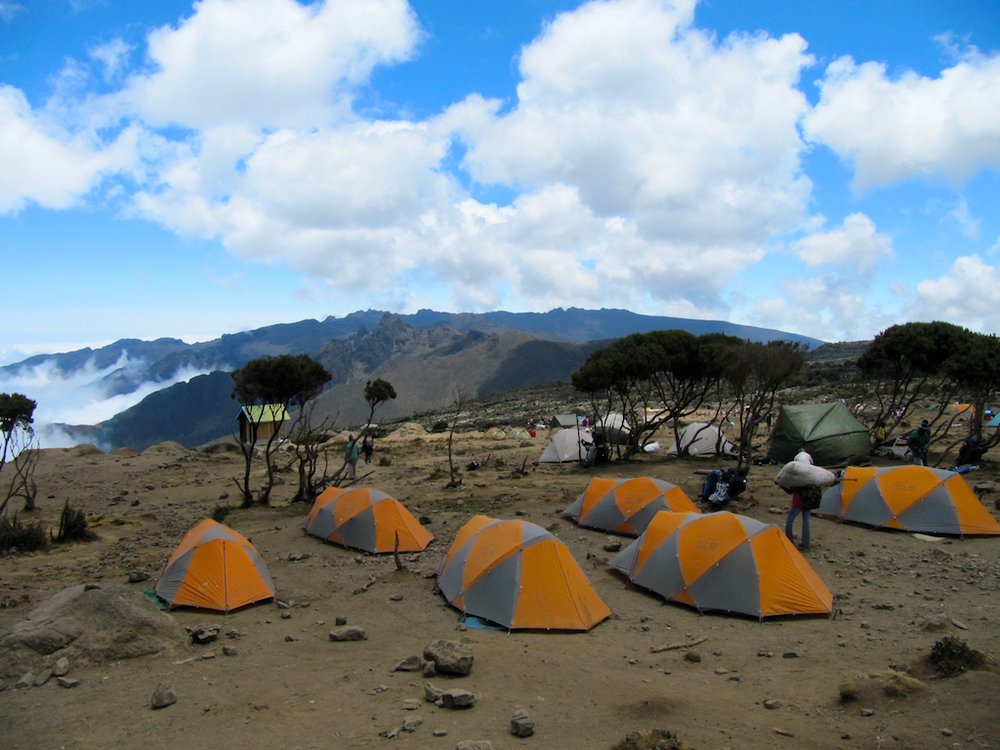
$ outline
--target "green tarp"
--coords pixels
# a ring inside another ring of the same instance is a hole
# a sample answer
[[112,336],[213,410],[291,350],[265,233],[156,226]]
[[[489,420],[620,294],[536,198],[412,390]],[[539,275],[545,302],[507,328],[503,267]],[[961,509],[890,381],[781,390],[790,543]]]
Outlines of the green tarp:
[[869,429],[854,417],[842,402],[837,401],[831,403],[782,406],[769,440],[767,457],[780,464],[792,460],[799,450],[804,448],[812,457],[815,464],[827,467],[845,466],[854,458],[867,455],[869,447]]

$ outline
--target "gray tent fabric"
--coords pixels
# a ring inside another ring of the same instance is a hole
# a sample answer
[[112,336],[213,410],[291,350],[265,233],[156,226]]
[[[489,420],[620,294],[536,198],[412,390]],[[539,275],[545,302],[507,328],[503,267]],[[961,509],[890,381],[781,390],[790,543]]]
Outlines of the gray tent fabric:
[[631,432],[631,428],[624,416],[616,412],[612,412],[598,418],[595,424],[595,430],[603,431],[606,441],[611,444],[627,444]]
[[847,467],[839,483],[825,492],[816,513],[836,520],[912,532],[947,535],[1000,535],[1000,524],[982,503],[962,474],[933,467],[906,465],[883,467]]
[[587,428],[573,428],[559,429],[552,435],[549,443],[538,460],[543,463],[554,463],[583,460],[586,456],[587,450],[586,445],[593,442],[592,432]]
[[819,404],[783,405],[780,411],[769,439],[767,454],[768,458],[778,463],[785,463],[792,460],[801,449],[805,449],[812,457],[815,464],[827,467],[845,466],[854,458],[867,455],[869,447],[869,432],[867,427],[855,418],[846,405],[839,401]]
[[681,434],[679,442],[675,442],[667,451],[667,455],[679,455],[680,449],[687,448],[688,455],[695,456],[736,455],[738,449],[713,425],[702,422],[697,422],[687,425]]

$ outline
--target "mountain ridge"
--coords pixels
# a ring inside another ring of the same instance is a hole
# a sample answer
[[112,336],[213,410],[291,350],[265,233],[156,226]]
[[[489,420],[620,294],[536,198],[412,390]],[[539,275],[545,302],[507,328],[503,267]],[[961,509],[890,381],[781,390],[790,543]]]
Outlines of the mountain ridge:
[[97,372],[97,386],[106,397],[132,393],[148,383],[163,384],[156,391],[97,425],[59,425],[66,430],[111,448],[128,446],[140,450],[162,440],[174,440],[190,447],[230,434],[239,405],[230,399],[231,381],[223,375],[254,358],[282,354],[308,354],[322,363],[334,378],[317,400],[317,415],[356,425],[368,415],[362,392],[365,380],[380,377],[394,384],[399,398],[380,407],[379,418],[390,420],[450,403],[460,397],[473,398],[513,389],[566,381],[596,347],[622,336],[670,328],[686,330],[696,335],[718,331],[753,341],[790,340],[814,349],[824,345],[820,340],[784,332],[729,323],[643,315],[620,309],[556,308],[545,313],[451,313],[427,310],[405,315],[375,310],[357,311],[346,316],[271,325],[193,344],[166,338],[148,342],[127,338],[106,347],[52,355],[37,355],[22,362],[0,367],[0,376],[36,367],[51,367],[66,375],[88,366]]

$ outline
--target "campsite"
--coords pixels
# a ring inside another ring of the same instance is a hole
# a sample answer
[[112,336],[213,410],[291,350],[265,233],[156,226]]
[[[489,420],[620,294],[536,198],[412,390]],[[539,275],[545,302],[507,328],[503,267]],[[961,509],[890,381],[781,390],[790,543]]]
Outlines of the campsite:
[[[772,541],[830,592],[829,614],[745,615],[726,599],[700,610],[623,574],[640,529],[614,532],[579,524],[565,513],[594,484],[602,496],[631,479],[650,477],[707,513],[699,494],[706,470],[728,466],[729,458],[644,453],[627,462],[584,467],[578,460],[538,462],[549,443],[549,433],[459,432],[452,447],[463,470],[461,485],[449,488],[447,435],[407,423],[378,440],[372,463],[359,465],[357,486],[367,490],[345,520],[339,502],[306,533],[310,507],[288,503],[295,477],[282,474],[269,508],[240,509],[233,477],[241,473],[242,457],[220,445],[193,451],[171,443],[105,453],[91,446],[44,450],[38,466],[39,506],[33,517],[55,525],[65,503],[82,510],[98,539],[0,559],[0,640],[41,607],[63,640],[47,632],[47,656],[3,643],[0,742],[4,748],[186,747],[335,748],[450,748],[485,740],[494,748],[977,748],[1000,747],[1000,677],[995,624],[1000,616],[1000,538],[907,532],[813,517],[811,550],[801,554],[772,533]],[[213,514],[257,550],[277,598],[220,611],[184,606],[158,611],[150,594],[185,535]],[[552,599],[565,599],[554,582],[532,572],[533,560],[544,554],[591,586],[581,606],[593,619],[577,630],[560,621],[532,621],[526,630],[494,626],[501,614],[474,616],[477,599],[523,613]],[[724,510],[749,537],[783,523],[789,498],[773,481],[779,465],[753,466],[746,490]],[[147,642],[85,601],[98,595],[136,599],[168,622],[150,654],[129,655]],[[377,554],[365,551],[350,525],[405,513],[432,539]],[[521,552],[486,585],[467,587],[478,559],[472,541],[489,534],[516,539]],[[468,675],[423,674],[426,648],[440,640],[457,641],[473,656]],[[963,478],[992,519],[999,518],[996,465],[989,463]],[[979,667],[945,674],[931,656],[948,648],[983,656]],[[428,700],[437,691],[468,691],[473,706],[451,709]],[[637,493],[621,492],[601,513],[617,526]],[[43,607],[69,587],[77,587],[70,611]],[[667,729],[675,744],[646,744],[634,734]],[[531,736],[514,736],[511,722],[517,715],[534,726]],[[41,680],[61,652],[68,654],[60,675]],[[732,583],[728,577],[701,594],[716,597]],[[893,456],[878,456],[872,467],[901,466]],[[167,693],[164,708],[152,709],[154,695]],[[443,566],[447,555],[461,562],[462,569]],[[34,681],[17,686],[30,669]]]

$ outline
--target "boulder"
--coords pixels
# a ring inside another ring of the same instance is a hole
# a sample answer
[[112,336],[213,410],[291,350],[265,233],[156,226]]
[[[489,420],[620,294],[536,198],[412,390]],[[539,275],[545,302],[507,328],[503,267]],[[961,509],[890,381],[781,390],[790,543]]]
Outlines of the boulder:
[[458,641],[444,639],[440,639],[428,644],[424,650],[424,657],[434,663],[436,672],[440,674],[451,674],[463,676],[470,674],[473,664],[473,655],[470,647],[466,644]]

